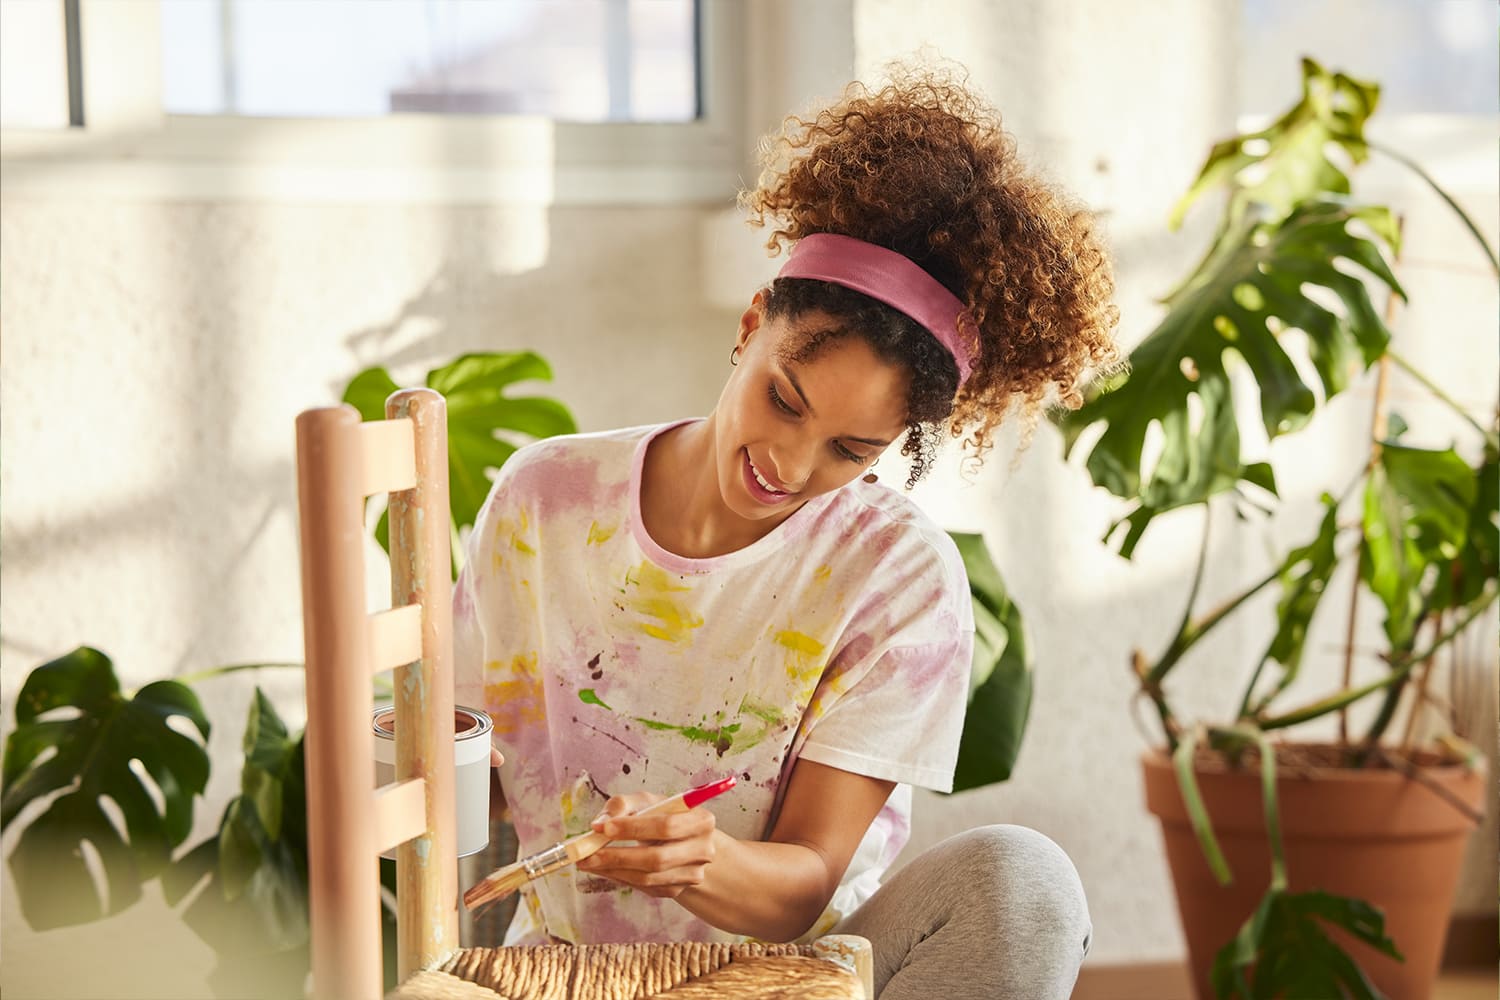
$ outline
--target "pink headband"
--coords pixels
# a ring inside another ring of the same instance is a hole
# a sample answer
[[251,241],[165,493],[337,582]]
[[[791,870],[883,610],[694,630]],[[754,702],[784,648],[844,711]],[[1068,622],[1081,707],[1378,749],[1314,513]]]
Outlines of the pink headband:
[[795,244],[777,277],[815,279],[834,283],[860,292],[897,309],[931,332],[956,361],[961,386],[972,371],[973,347],[978,341],[978,329],[963,303],[923,269],[903,255],[892,250],[848,236],[816,232],[802,238]]

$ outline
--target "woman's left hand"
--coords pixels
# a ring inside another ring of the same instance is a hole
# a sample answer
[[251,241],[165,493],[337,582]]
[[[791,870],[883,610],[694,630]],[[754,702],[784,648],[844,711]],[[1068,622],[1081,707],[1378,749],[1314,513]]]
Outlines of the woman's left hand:
[[701,806],[683,813],[641,816],[630,815],[662,799],[649,792],[610,797],[602,813],[593,821],[592,828],[616,841],[637,841],[635,846],[609,845],[578,864],[578,869],[631,886],[657,898],[675,898],[688,889],[702,884],[715,853],[716,820],[713,814]]

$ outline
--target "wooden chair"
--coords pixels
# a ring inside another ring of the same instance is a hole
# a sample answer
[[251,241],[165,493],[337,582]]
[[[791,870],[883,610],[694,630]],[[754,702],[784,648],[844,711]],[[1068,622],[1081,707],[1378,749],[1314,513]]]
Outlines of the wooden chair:
[[[374,1000],[382,994],[378,854],[396,847],[398,996],[402,1000],[439,1000],[446,997],[494,1000],[634,1000],[638,997],[786,998],[844,1000],[872,996],[869,942],[837,935],[806,946],[660,944],[461,949],[458,941],[449,508],[445,401],[429,388],[395,392],[386,402],[386,420],[363,423],[351,406],[307,410],[296,419],[307,702],[306,769],[312,977],[316,1000]],[[393,606],[370,615],[364,607],[365,499],[388,492]],[[374,674],[395,667],[396,775],[392,784],[373,790],[372,708]]]
[[[314,995],[321,1000],[371,1000],[382,995],[378,855],[395,846],[398,890],[398,976],[402,979],[458,949],[453,740],[450,531],[445,401],[435,390],[398,391],[386,401],[387,420],[364,423],[349,406],[308,410],[297,418],[297,438],[307,702],[306,766],[311,944]],[[364,499],[375,493],[389,493],[392,608],[370,615],[364,607]],[[373,674],[395,667],[396,781],[378,791],[372,789]]]

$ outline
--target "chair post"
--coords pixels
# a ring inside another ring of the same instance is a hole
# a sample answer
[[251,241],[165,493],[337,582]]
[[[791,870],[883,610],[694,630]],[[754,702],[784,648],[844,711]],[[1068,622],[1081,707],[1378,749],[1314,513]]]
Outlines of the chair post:
[[415,432],[416,481],[414,489],[389,494],[392,606],[421,605],[421,659],[396,669],[394,679],[396,730],[396,782],[415,777],[425,779],[426,833],[396,847],[397,895],[398,981],[402,981],[459,948],[454,744],[455,725],[451,622],[451,540],[447,452],[446,405],[442,395],[428,388],[395,392],[386,402],[387,419],[410,418]]
[[382,993],[376,829],[372,823],[372,763],[370,716],[373,694],[364,593],[362,463],[356,411],[347,406],[306,411],[296,421],[307,708],[306,754],[311,952],[315,996],[322,1000],[371,1000]]

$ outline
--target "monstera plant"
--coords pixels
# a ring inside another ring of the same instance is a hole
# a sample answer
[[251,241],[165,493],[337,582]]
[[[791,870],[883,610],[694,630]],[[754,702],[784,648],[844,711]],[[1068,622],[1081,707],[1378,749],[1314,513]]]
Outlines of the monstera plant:
[[[269,699],[257,688],[243,735],[240,792],[226,806],[214,835],[185,850],[196,802],[207,786],[209,724],[194,687],[226,673],[301,664],[246,664],[212,668],[188,677],[155,681],[133,692],[123,691],[110,658],[93,648],[83,647],[32,670],[22,688],[4,753],[0,825],[23,827],[8,863],[23,916],[38,931],[82,923],[121,912],[139,900],[144,884],[160,877],[169,904],[182,906],[183,920],[214,949],[219,960],[209,982],[220,995],[300,996],[308,965],[306,817],[301,735],[289,732]],[[576,429],[568,409],[553,399],[509,395],[515,383],[551,379],[550,366],[533,352],[467,355],[428,374],[427,383],[448,396],[451,492],[455,524],[470,524],[489,487],[488,469],[499,466],[522,441]],[[368,417],[383,413],[383,400],[396,386],[382,369],[370,369],[351,382],[345,397]],[[394,943],[393,914],[383,909],[387,943]],[[105,880],[97,883],[88,856],[96,857]]]
[[[1173,865],[1200,992],[1245,996],[1377,996],[1381,954],[1435,966],[1438,947],[1387,935],[1387,914],[1354,897],[1323,891],[1320,872],[1288,875],[1278,800],[1277,757],[1328,766],[1318,774],[1341,770],[1394,771],[1436,791],[1429,797],[1449,812],[1472,812],[1477,777],[1453,793],[1442,768],[1472,766],[1478,753],[1451,738],[1429,749],[1384,740],[1405,694],[1426,694],[1434,654],[1492,608],[1500,559],[1496,413],[1471,414],[1395,350],[1379,301],[1407,297],[1391,263],[1399,257],[1401,226],[1389,207],[1360,203],[1351,192],[1350,170],[1380,150],[1365,137],[1365,123],[1378,104],[1379,88],[1304,60],[1302,99],[1266,128],[1219,142],[1171,218],[1174,226],[1209,192],[1222,196],[1222,216],[1206,254],[1164,302],[1165,316],[1130,356],[1129,367],[1062,422],[1067,449],[1081,456],[1095,484],[1122,499],[1124,511],[1107,535],[1126,559],[1195,508],[1203,537],[1196,570],[1173,637],[1155,654],[1137,650],[1131,663],[1143,700],[1153,707],[1179,791],[1156,793],[1147,767],[1148,800],[1184,808],[1217,880],[1232,879],[1199,786],[1211,772],[1257,767],[1240,785],[1262,798],[1271,872],[1265,894],[1233,939],[1199,942],[1199,913],[1243,904],[1220,901],[1201,911],[1183,897],[1185,876]],[[1287,470],[1243,455],[1239,414],[1254,413],[1270,442],[1311,427],[1329,403],[1373,368],[1378,372],[1372,430],[1354,478],[1326,484],[1314,534],[1287,550],[1277,566],[1209,609],[1200,609],[1199,593],[1210,551],[1209,519],[1219,532],[1231,513],[1239,530],[1262,531],[1283,509],[1277,489]],[[1348,566],[1359,590],[1354,604],[1343,605],[1349,644],[1341,685],[1301,704],[1285,705],[1302,665],[1312,622],[1339,566]],[[1460,417],[1470,436],[1445,447],[1413,443],[1413,429],[1387,405],[1390,369],[1401,369]],[[1197,645],[1233,615],[1245,622],[1254,597],[1272,586],[1281,591],[1243,673],[1206,660]],[[1170,690],[1188,664],[1224,676],[1226,716],[1203,722],[1183,716]],[[1337,743],[1311,751],[1289,739],[1294,729],[1367,699],[1378,703],[1362,733],[1341,716]],[[1383,649],[1353,649],[1354,617],[1361,608],[1383,615]],[[1431,185],[1477,239],[1497,278],[1500,265],[1472,222],[1411,160],[1397,156]],[[1357,960],[1344,944],[1352,940],[1371,946]],[[1233,879],[1252,882],[1265,872],[1234,871]]]

